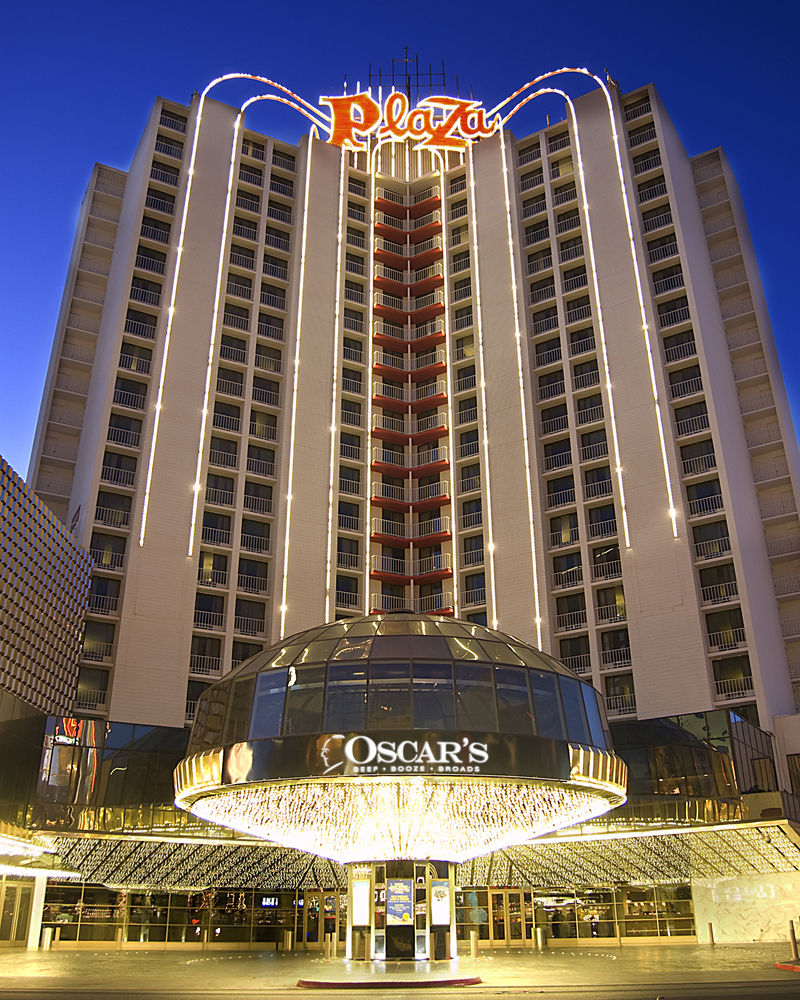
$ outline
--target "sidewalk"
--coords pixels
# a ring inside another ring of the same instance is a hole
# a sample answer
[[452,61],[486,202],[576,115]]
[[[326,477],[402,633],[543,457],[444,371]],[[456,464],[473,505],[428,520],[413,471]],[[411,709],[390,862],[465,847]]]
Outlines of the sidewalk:
[[[776,969],[773,963],[787,960],[790,950],[786,944],[702,946],[643,946],[622,948],[519,950],[484,952],[475,960],[465,956],[453,961],[430,963],[367,963],[317,957],[307,953],[261,952],[216,952],[208,953],[101,951],[30,953],[23,951],[0,952],[0,992],[23,991],[43,996],[64,993],[98,994],[113,997],[116,993],[213,994],[228,996],[239,994],[272,995],[295,986],[299,979],[337,983],[428,980],[432,988],[437,980],[480,976],[484,988],[588,987],[680,984],[685,983],[796,983],[800,997],[800,974]],[[304,990],[299,995],[314,995]]]

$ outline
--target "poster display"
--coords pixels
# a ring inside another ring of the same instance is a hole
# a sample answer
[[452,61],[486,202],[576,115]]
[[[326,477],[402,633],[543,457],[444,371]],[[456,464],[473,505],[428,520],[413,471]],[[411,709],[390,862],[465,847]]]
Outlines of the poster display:
[[371,922],[370,911],[370,883],[369,879],[360,879],[354,878],[352,884],[352,920],[353,926],[369,926]]
[[431,925],[449,925],[451,917],[450,914],[450,905],[449,882],[445,879],[432,879],[430,884],[431,898]]
[[386,896],[386,921],[388,926],[396,926],[400,925],[411,926],[413,914],[413,879],[391,879],[387,881]]

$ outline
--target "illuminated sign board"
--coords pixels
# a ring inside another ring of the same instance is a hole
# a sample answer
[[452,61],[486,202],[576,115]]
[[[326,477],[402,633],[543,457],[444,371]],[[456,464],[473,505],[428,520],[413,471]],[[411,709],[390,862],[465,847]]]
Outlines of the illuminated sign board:
[[409,879],[391,879],[387,881],[386,902],[386,923],[390,926],[411,926],[413,914],[413,881]]
[[382,107],[367,91],[349,95],[321,97],[320,103],[328,106],[333,114],[329,143],[365,153],[368,149],[367,136],[373,135],[380,141],[397,141],[414,140],[417,148],[462,151],[474,140],[489,137],[501,127],[499,115],[487,123],[485,110],[480,102],[446,96],[433,96],[424,98],[412,109],[407,95],[396,90],[386,97]]
[[227,784],[309,777],[335,778],[362,775],[459,775],[569,779],[569,749],[565,742],[535,736],[488,733],[437,732],[423,731],[380,731],[269,738],[234,744],[224,750],[222,782]]

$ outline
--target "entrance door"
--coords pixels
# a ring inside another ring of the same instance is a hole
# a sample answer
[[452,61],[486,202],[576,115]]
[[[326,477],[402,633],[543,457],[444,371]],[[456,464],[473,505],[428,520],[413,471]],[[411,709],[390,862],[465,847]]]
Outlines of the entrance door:
[[[339,892],[309,892],[304,894],[303,917],[303,946],[307,949],[312,950],[324,948],[325,935],[332,934],[339,940],[343,941],[346,922],[345,910],[346,902],[346,894],[341,901]],[[340,924],[343,929],[340,935]]]
[[307,949],[320,949],[323,945],[323,938],[321,926],[322,914],[322,897],[320,893],[305,893],[303,911],[303,947]]
[[496,947],[518,947],[524,944],[526,938],[525,929],[525,919],[522,894],[519,890],[490,891],[490,945]]
[[32,886],[23,884],[19,885],[4,883],[2,895],[0,902],[0,946],[6,946],[24,943],[27,935],[28,925],[32,895]]

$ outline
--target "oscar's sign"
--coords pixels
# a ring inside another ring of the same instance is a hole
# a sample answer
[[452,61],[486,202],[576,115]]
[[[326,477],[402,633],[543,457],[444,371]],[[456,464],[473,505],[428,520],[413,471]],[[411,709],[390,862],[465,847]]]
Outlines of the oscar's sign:
[[461,151],[474,140],[491,136],[500,126],[499,115],[487,123],[485,109],[476,101],[444,96],[426,97],[412,109],[405,93],[394,91],[386,97],[383,107],[367,92],[333,97],[320,97],[320,103],[328,106],[332,113],[332,124],[329,143],[357,151],[366,151],[368,147],[366,137],[374,134],[378,140],[401,141],[408,139],[414,140],[417,148]]

